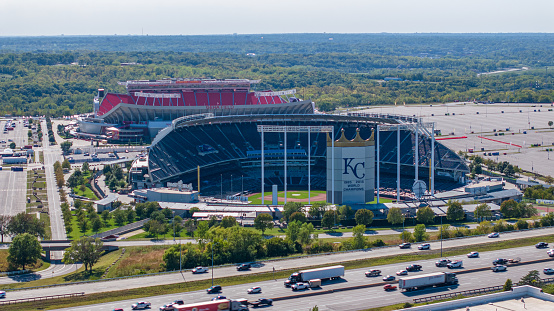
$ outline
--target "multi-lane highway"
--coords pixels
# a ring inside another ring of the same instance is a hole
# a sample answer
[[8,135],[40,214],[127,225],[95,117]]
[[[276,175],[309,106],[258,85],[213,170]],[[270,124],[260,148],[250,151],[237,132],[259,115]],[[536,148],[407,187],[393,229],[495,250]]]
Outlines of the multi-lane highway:
[[[495,273],[490,270],[469,273],[459,274],[459,285],[425,290],[408,293],[398,291],[392,292],[384,292],[382,286],[372,287],[293,299],[276,301],[270,310],[307,310],[317,304],[320,310],[361,310],[376,306],[383,306],[412,300],[416,296],[427,296],[438,292],[467,290],[503,284],[508,277],[515,282],[529,271],[535,269],[540,271],[543,277],[548,277],[542,273],[542,269],[546,267],[554,267],[554,260],[535,264],[508,267],[508,271]],[[508,258],[519,257],[525,261],[548,257],[545,249],[537,249],[532,246],[523,247],[482,253],[479,258],[468,258],[464,256],[458,256],[449,259],[461,259],[464,263],[464,269],[455,269],[439,268],[435,266],[436,259],[370,267],[382,270],[382,275],[395,275],[396,271],[404,269],[408,264],[415,263],[422,265],[422,272],[410,272],[409,275],[415,275],[441,271],[458,272],[470,269],[492,266],[492,261],[497,258]],[[221,293],[229,298],[246,298],[254,300],[260,297],[274,298],[287,296],[299,293],[283,286],[283,279],[267,281],[234,286],[224,287]],[[312,291],[320,291],[335,290],[341,288],[382,282],[382,276],[376,277],[367,277],[363,274],[369,267],[361,269],[347,270],[342,280],[324,283],[321,288]],[[182,299],[189,303],[207,301],[216,295],[208,295],[204,290],[177,294],[149,297],[147,291],[142,299],[150,301],[154,309],[175,299]],[[110,310],[114,308],[122,308],[129,311],[134,299],[77,308],[73,306],[72,310]],[[253,286],[260,286],[263,294],[248,295],[245,290]],[[188,281],[194,278],[191,273],[184,273],[183,278]],[[185,283],[182,288],[187,288]],[[309,293],[310,289],[303,292]]]

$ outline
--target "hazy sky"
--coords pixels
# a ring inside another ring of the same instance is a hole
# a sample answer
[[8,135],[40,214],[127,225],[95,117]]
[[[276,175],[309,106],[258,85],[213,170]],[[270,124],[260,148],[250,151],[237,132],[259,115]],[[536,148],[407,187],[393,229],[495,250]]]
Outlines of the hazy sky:
[[0,36],[67,35],[119,35],[134,34],[166,35],[273,33],[355,33],[400,32],[404,33],[427,32],[554,32],[552,17],[554,10],[554,0],[279,0],[132,0],[0,0]]

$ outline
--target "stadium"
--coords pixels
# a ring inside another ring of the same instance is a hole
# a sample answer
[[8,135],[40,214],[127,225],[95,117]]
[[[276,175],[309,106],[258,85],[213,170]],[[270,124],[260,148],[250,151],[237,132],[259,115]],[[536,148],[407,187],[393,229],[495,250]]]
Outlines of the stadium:
[[[430,174],[431,157],[434,153],[435,177],[435,191],[448,190],[459,186],[469,169],[456,153],[437,142],[432,153],[432,130],[417,118],[398,115],[358,114],[325,114],[316,112],[313,102],[295,97],[295,90],[281,91],[251,91],[251,87],[259,81],[240,79],[224,80],[202,79],[167,79],[167,80],[119,82],[127,87],[127,94],[105,93],[101,88],[94,102],[94,116],[79,120],[81,135],[102,136],[114,142],[153,137],[147,156],[134,161],[130,176],[135,189],[162,187],[169,182],[180,181],[200,186],[203,196],[232,196],[247,192],[261,192],[261,167],[262,141],[258,126],[332,126],[335,141],[342,135],[352,140],[358,132],[365,139],[369,138],[379,125],[378,152],[381,191],[396,189],[398,152],[401,170],[400,189],[412,189],[416,164],[419,169],[419,179],[428,179]],[[289,189],[305,190],[309,184],[312,190],[324,190],[326,186],[326,149],[327,133],[274,132],[265,134],[263,151],[265,156],[264,179],[265,186],[277,185],[281,190],[286,183]],[[416,128],[419,129],[416,149]],[[285,183],[285,157],[287,170]]]

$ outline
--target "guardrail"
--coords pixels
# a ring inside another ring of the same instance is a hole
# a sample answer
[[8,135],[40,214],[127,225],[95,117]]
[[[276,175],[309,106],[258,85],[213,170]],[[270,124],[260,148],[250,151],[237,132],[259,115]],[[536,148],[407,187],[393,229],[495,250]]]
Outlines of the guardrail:
[[84,296],[85,295],[84,291],[79,293],[62,294],[56,295],[44,296],[40,297],[36,297],[17,299],[12,300],[0,301],[0,305],[8,305],[21,303],[28,302],[42,301],[47,300],[63,298],[67,298]]
[[29,273],[29,270],[20,270],[16,271],[4,272],[0,273],[0,277],[4,276],[17,275],[22,274]]
[[149,221],[150,219],[151,218],[147,218],[118,228],[113,229],[100,233],[96,234],[90,237],[97,238],[102,238],[111,235],[119,235],[134,231],[139,229],[143,227],[145,223]]

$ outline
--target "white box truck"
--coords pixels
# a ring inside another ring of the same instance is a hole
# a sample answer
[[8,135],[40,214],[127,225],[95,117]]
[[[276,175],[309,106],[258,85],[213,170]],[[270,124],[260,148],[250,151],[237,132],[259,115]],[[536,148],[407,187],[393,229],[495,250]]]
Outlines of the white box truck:
[[455,273],[441,272],[427,274],[409,277],[399,278],[399,288],[406,291],[410,291],[424,288],[428,287],[439,286],[451,285],[458,284],[458,280]]
[[293,273],[284,283],[285,286],[288,287],[298,282],[307,282],[314,279],[327,280],[336,279],[340,278],[344,276],[344,266],[340,265],[336,265],[338,266],[333,266],[321,268],[305,270]]

